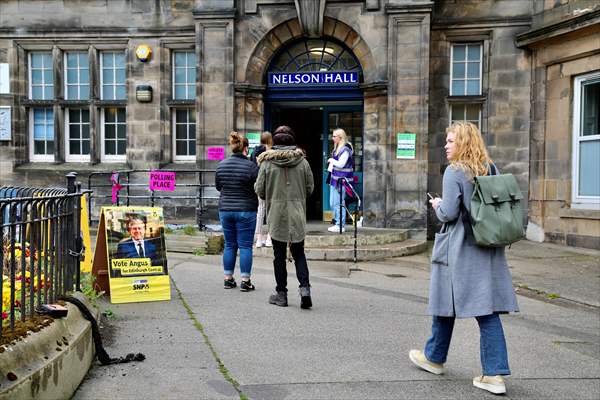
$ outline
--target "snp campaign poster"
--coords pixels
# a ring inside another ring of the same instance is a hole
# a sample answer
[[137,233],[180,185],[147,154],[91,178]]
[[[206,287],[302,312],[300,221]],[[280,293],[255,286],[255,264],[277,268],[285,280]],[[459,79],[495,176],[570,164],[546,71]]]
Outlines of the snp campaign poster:
[[[168,274],[164,233],[164,221],[162,208],[152,207],[103,207],[101,213],[98,242],[96,252],[101,251],[100,246],[105,243],[108,265],[108,269],[111,303],[119,303],[170,300],[170,282]],[[100,239],[103,232],[106,239]]]

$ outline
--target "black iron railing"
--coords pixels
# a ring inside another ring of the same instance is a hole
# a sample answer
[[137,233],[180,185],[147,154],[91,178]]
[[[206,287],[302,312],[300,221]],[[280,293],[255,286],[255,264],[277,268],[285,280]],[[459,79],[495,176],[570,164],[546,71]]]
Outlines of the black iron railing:
[[[88,212],[90,223],[98,222],[98,209],[104,205],[110,205],[112,201],[112,189],[115,183],[123,187],[116,192],[115,205],[133,206],[138,205],[172,207],[181,207],[186,201],[194,210],[196,223],[200,229],[204,228],[203,217],[210,206],[217,206],[218,194],[215,189],[214,180],[215,170],[201,169],[180,169],[174,170],[137,169],[133,170],[126,170],[106,172],[94,172],[89,175],[87,189],[93,192],[88,203]],[[148,183],[150,172],[158,172],[175,172],[177,179],[175,190],[171,192],[150,190]],[[113,174],[117,174],[114,182],[110,179]]]
[[67,177],[67,188],[0,187],[0,237],[2,241],[2,248],[0,252],[0,262],[3,272],[0,294],[2,301],[2,324],[0,324],[0,337],[3,330],[7,328],[14,332],[16,320],[24,321],[34,316],[35,311],[43,304],[54,303],[57,297],[73,290],[80,290],[80,258],[82,250],[82,244],[80,232],[81,197],[84,193],[75,182],[76,173],[69,173]]

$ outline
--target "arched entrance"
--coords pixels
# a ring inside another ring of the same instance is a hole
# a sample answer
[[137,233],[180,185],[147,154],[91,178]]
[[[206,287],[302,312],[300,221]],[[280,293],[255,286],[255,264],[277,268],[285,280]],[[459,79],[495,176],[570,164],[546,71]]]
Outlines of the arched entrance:
[[272,132],[278,125],[287,125],[293,128],[296,133],[298,146],[305,150],[315,179],[315,190],[307,205],[307,218],[314,220],[331,220],[331,211],[329,205],[329,186],[324,182],[327,174],[326,161],[332,150],[332,131],[337,128],[344,128],[355,151],[354,156],[355,170],[357,178],[356,187],[362,197],[363,141],[363,94],[359,86],[363,79],[363,72],[359,61],[350,49],[342,42],[334,38],[322,38],[316,39],[300,38],[279,49],[267,67],[266,81],[264,127]]

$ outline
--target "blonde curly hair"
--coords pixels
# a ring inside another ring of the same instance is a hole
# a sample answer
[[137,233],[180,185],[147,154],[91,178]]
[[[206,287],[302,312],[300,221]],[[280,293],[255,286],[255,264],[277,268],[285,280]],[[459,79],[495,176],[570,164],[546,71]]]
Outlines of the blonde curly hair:
[[479,130],[477,126],[470,122],[456,121],[451,126],[446,129],[446,133],[453,132],[455,136],[456,153],[452,160],[450,160],[450,165],[464,171],[471,179],[475,176],[487,175],[488,169],[488,164],[492,163]]

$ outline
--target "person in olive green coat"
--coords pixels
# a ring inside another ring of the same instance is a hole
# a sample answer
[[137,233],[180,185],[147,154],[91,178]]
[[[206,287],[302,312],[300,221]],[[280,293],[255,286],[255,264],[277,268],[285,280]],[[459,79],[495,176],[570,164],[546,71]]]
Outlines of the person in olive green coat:
[[260,167],[258,176],[255,186],[255,191],[260,198],[265,200],[266,207],[268,231],[272,239],[274,255],[274,268],[276,283],[276,294],[270,296],[269,303],[281,306],[287,306],[287,291],[286,248],[289,242],[292,255],[295,262],[297,277],[300,285],[301,308],[310,308],[312,304],[308,268],[304,251],[304,245],[306,222],[306,198],[311,195],[314,188],[313,174],[302,150],[297,148],[295,144],[295,136],[293,130],[286,126],[279,126],[273,135],[273,147],[259,156],[258,160]]

